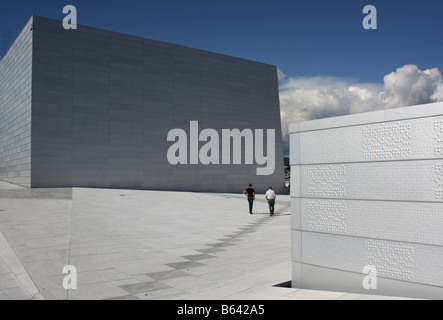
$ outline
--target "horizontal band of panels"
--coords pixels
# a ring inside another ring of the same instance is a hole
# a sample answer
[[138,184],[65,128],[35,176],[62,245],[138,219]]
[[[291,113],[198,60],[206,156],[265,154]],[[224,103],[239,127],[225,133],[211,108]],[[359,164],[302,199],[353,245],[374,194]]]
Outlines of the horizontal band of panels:
[[341,200],[292,198],[291,202],[292,212],[292,229],[306,231],[379,239],[428,244],[439,245],[443,246],[443,207],[442,203],[418,202],[367,201],[353,200]]
[[[333,269],[359,273],[367,266],[374,266],[377,276],[404,281],[429,285],[443,287],[443,269],[441,265],[443,258],[443,247],[370,239],[325,234],[308,232],[292,231],[292,246],[293,250],[292,257],[293,261]],[[302,242],[303,248],[299,250]]]
[[297,133],[291,135],[291,164],[309,164],[332,163],[378,161],[388,161],[422,159],[437,159],[443,157],[443,116],[381,123]]
[[[443,295],[443,287],[438,287],[378,277],[375,282],[369,279],[368,273],[359,273],[344,271],[305,264],[301,264],[296,262],[292,262],[292,284],[293,288],[297,288],[315,290],[354,293],[368,295],[374,295],[373,294],[385,296],[440,300]],[[370,281],[371,286],[367,287]]]
[[443,160],[424,160],[419,161],[385,162],[336,164],[324,165],[304,165],[291,167],[291,197],[320,198],[371,200],[421,201],[443,202]]

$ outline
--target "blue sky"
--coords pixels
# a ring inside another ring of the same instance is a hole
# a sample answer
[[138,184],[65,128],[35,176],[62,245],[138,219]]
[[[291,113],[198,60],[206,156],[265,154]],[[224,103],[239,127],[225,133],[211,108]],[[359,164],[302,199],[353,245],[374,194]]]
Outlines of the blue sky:
[[[406,64],[414,64],[423,69],[434,67],[443,68],[443,2],[439,0],[403,0],[399,1],[349,0],[304,0],[253,1],[247,0],[212,0],[208,1],[192,0],[181,1],[159,0],[93,0],[2,0],[0,7],[0,55],[4,53],[32,14],[63,20],[62,7],[67,4],[74,4],[78,11],[78,23],[217,52],[276,65],[286,74],[294,77],[327,76],[354,78],[361,82],[382,82],[384,75]],[[367,3],[377,7],[378,30],[365,30],[362,26],[363,15],[362,10]]]

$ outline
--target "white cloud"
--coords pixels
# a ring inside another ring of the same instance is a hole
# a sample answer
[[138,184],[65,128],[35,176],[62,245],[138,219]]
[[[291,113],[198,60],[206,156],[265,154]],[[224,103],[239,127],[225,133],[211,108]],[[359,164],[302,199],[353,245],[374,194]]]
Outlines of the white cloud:
[[385,104],[386,108],[394,108],[400,106],[405,106],[414,105],[432,102],[438,100],[438,95],[434,96],[437,92],[437,88],[442,86],[442,75],[438,68],[435,68],[422,71],[415,65],[407,65],[384,77],[384,91],[382,94],[382,102]]
[[440,83],[437,87],[437,88],[434,93],[431,97],[432,101],[443,101],[443,83]]
[[294,122],[373,111],[433,102],[443,101],[443,80],[442,75],[438,68],[421,71],[416,65],[406,65],[385,76],[383,84],[365,83],[358,83],[356,79],[329,77],[301,77],[293,78],[286,75],[279,69],[280,91],[280,98],[283,132],[286,150],[288,141],[287,132],[288,124]]

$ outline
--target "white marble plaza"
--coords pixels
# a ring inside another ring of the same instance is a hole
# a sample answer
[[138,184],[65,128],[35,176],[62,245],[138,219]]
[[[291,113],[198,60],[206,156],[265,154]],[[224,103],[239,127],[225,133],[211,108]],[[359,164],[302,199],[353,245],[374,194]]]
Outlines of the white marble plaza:
[[[27,189],[0,182],[0,299],[94,299],[172,299],[209,300],[334,299],[385,299],[382,297],[335,292],[303,290],[274,286],[291,280],[291,260],[290,197],[278,194],[275,216],[270,217],[264,195],[258,195],[256,210],[252,216],[248,212],[248,205],[242,194],[218,194],[98,189]],[[77,268],[77,290],[67,290],[63,288],[63,268],[68,264]]]

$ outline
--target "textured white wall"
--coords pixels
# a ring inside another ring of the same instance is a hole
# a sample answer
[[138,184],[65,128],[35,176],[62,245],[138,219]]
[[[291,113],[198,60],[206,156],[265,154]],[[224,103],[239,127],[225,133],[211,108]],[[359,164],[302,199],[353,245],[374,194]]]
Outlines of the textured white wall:
[[[425,105],[298,123],[290,125],[291,188],[292,206],[292,237],[293,287],[425,298],[443,298],[443,102]],[[376,289],[365,289],[363,284],[369,274],[363,272],[364,266],[375,266],[377,273]]]

